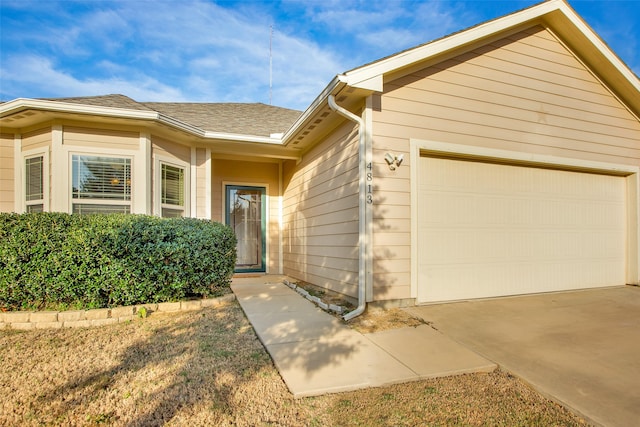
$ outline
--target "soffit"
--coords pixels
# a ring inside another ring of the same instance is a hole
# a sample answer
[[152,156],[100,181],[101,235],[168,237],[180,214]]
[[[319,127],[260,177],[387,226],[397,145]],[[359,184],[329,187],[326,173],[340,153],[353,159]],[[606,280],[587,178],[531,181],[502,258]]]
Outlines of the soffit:
[[364,103],[364,99],[373,93],[371,90],[347,86],[343,84],[338,84],[330,86],[331,90],[325,91],[309,109],[301,116],[301,120],[297,123],[285,134],[284,143],[287,147],[295,148],[303,154],[329,134],[345,121],[346,119],[332,110],[327,101],[328,95],[334,95],[337,103],[342,107],[360,116]]

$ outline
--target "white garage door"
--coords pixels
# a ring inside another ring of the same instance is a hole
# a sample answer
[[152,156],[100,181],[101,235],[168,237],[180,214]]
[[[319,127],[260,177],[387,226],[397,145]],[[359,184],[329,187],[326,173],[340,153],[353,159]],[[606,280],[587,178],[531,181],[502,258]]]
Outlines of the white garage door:
[[470,161],[421,157],[418,216],[418,302],[445,301],[621,285],[625,285],[626,187],[624,178],[597,174]]

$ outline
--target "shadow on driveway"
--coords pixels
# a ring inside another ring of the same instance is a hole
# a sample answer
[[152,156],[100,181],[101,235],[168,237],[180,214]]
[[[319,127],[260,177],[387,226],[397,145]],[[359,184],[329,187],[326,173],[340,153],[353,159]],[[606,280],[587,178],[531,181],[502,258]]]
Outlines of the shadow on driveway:
[[592,422],[608,426],[626,426],[637,425],[640,414],[640,287],[623,287],[473,301],[407,308],[410,313],[420,317],[448,336],[528,382],[541,393],[563,404]]

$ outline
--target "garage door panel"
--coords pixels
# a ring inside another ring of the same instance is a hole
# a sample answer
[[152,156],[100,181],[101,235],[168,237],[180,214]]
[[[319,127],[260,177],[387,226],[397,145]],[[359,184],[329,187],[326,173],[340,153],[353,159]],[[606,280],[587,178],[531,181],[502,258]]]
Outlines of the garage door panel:
[[446,301],[516,295],[534,293],[595,288],[609,286],[617,286],[624,282],[623,275],[611,276],[610,271],[614,270],[623,271],[624,265],[617,260],[598,260],[592,262],[588,274],[584,274],[583,261],[564,261],[560,262],[541,261],[522,263],[514,262],[507,264],[496,263],[460,264],[453,268],[449,265],[431,265],[420,278],[421,283],[440,283],[441,286],[424,287],[421,300],[431,302]]
[[620,285],[625,283],[626,212],[626,186],[624,178],[586,173],[446,159],[421,158],[418,213],[418,302],[439,301]]
[[580,231],[534,230],[512,230],[490,229],[479,230],[469,228],[467,229],[441,229],[428,233],[429,238],[419,240],[420,252],[432,263],[438,264],[458,262],[483,262],[536,261],[588,259],[595,260],[603,258],[619,258],[620,248],[625,242],[623,233],[600,232],[596,231],[588,234]]

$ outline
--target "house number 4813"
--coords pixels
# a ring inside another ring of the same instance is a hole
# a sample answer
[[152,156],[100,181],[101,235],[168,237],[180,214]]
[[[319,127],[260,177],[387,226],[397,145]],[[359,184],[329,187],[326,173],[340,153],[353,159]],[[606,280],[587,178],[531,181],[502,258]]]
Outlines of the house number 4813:
[[366,179],[367,183],[366,184],[367,191],[366,189],[366,200],[367,204],[373,204],[373,181],[372,164],[373,163],[369,162],[366,167],[367,168]]

